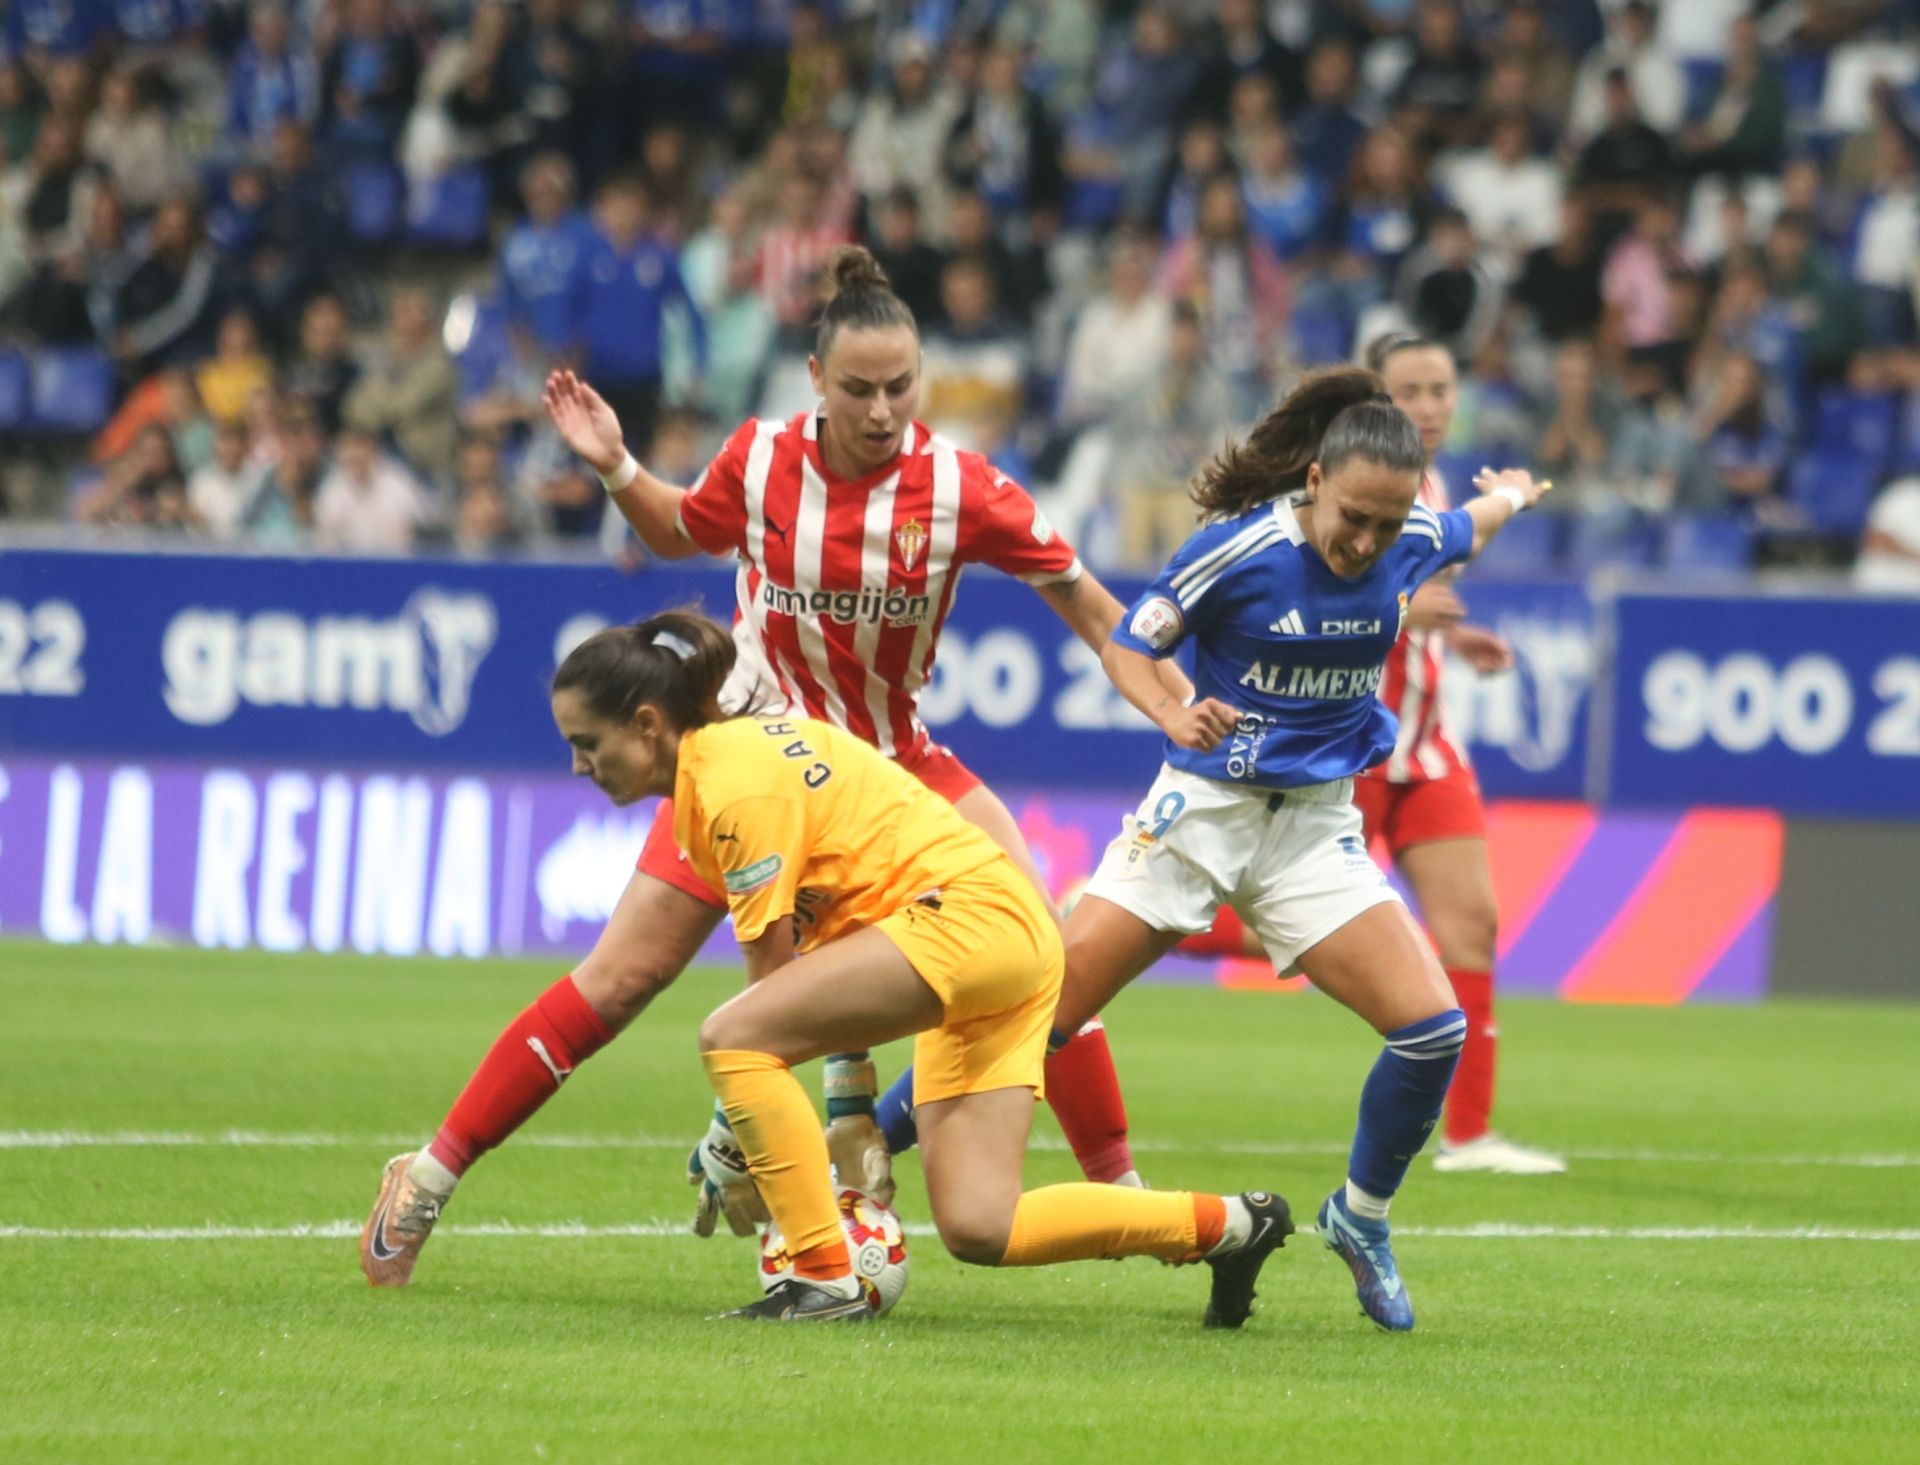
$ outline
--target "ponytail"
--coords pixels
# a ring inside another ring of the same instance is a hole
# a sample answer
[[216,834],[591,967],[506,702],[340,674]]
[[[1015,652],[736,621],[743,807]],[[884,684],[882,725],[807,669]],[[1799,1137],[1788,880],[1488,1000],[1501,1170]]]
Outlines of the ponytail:
[[1192,493],[1197,504],[1210,517],[1233,517],[1306,486],[1308,467],[1318,460],[1324,475],[1354,457],[1395,469],[1418,472],[1426,466],[1418,432],[1410,419],[1389,401],[1375,372],[1346,366],[1311,373],[1240,442],[1229,445],[1205,466]]
[[735,663],[736,647],[728,632],[707,616],[690,610],[669,610],[627,626],[608,627],[586,639],[567,656],[554,675],[551,691],[576,690],[595,715],[615,724],[626,724],[643,704],[657,705],[679,732],[723,719],[718,693]]
[[854,244],[837,249],[828,266],[833,293],[823,310],[816,331],[814,356],[824,363],[836,332],[843,327],[853,329],[877,329],[903,325],[918,337],[917,325],[910,308],[893,293],[889,277],[868,249]]

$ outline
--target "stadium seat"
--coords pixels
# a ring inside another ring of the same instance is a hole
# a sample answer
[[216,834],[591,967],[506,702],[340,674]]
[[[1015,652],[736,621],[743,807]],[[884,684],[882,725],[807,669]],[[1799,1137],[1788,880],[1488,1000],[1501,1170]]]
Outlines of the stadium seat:
[[1785,61],[1784,80],[1790,117],[1798,124],[1808,127],[1817,121],[1826,82],[1827,56],[1824,51],[1811,50],[1790,52]]
[[1894,458],[1899,430],[1899,401],[1892,394],[1855,392],[1844,388],[1833,388],[1819,394],[1807,452],[1815,458],[1828,454],[1857,457],[1871,466],[1876,473],[1884,471]]
[[1081,177],[1073,180],[1069,188],[1065,212],[1067,229],[1096,231],[1105,230],[1119,215],[1124,202],[1125,188],[1123,180],[1089,177]]
[[1664,564],[1670,571],[1744,571],[1751,564],[1755,535],[1750,527],[1731,517],[1720,515],[1682,515],[1671,520],[1666,527]]
[[1475,562],[1479,569],[1495,576],[1522,576],[1549,573],[1559,568],[1563,531],[1567,524],[1563,516],[1550,513],[1528,513],[1511,520],[1499,534],[1493,538]]
[[404,182],[398,170],[389,164],[375,161],[355,164],[348,170],[344,180],[348,204],[348,225],[351,236],[360,243],[379,244],[392,240],[399,228],[403,204]]
[[1860,455],[1814,448],[1797,460],[1789,472],[1788,498],[1803,513],[1812,529],[1821,534],[1854,536],[1860,532],[1879,481],[1878,466]]
[[31,425],[38,431],[53,434],[89,434],[103,427],[112,412],[114,389],[113,367],[104,354],[87,348],[44,349],[36,354],[31,363],[32,387]]
[[408,236],[416,243],[460,249],[484,246],[488,236],[490,189],[486,173],[479,165],[459,165],[429,180],[414,182],[407,203]]
[[1696,57],[1683,60],[1682,65],[1686,94],[1684,117],[1690,121],[1697,121],[1705,117],[1725,69],[1724,61],[1713,58]]
[[1612,568],[1640,569],[1652,567],[1658,558],[1659,532],[1656,522],[1637,516],[1628,519],[1592,518],[1577,515],[1569,520],[1563,553],[1568,567],[1579,575]]
[[31,369],[25,357],[15,351],[0,351],[0,431],[20,431],[28,425],[31,409]]

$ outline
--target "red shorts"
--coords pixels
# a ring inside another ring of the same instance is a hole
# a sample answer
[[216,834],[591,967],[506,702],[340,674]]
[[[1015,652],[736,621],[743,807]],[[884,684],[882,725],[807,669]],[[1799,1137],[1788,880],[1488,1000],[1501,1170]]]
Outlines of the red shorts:
[[[700,879],[675,841],[672,799],[662,799],[656,809],[654,818],[637,864],[637,870],[720,910],[728,908],[724,895]],[[895,761],[932,791],[953,803],[982,784],[980,779],[948,749],[927,740],[900,754]]]
[[1393,856],[1414,845],[1456,838],[1485,838],[1485,812],[1478,782],[1471,768],[1461,768],[1443,778],[1398,784],[1379,777],[1361,777],[1354,780],[1354,802],[1362,817],[1366,840],[1382,839]]

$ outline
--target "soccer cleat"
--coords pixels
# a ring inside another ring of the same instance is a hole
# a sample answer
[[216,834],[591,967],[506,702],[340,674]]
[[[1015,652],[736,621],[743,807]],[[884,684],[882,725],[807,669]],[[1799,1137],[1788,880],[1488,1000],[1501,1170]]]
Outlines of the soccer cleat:
[[1410,1299],[1399,1276],[1391,1248],[1388,1223],[1356,1216],[1347,1209],[1343,1188],[1332,1193],[1320,1208],[1317,1226],[1324,1243],[1345,1261],[1353,1276],[1360,1305],[1368,1317],[1383,1330],[1404,1331],[1414,1327],[1414,1315]]
[[1253,1220],[1248,1241],[1222,1256],[1205,1258],[1212,1271],[1211,1291],[1203,1321],[1205,1328],[1240,1328],[1250,1314],[1256,1297],[1255,1284],[1264,1262],[1295,1231],[1287,1201],[1278,1194],[1253,1190],[1240,1195]]
[[1497,1134],[1489,1132],[1457,1144],[1443,1143],[1435,1154],[1433,1162],[1435,1170],[1442,1173],[1480,1172],[1513,1175],[1541,1175],[1565,1173],[1568,1164],[1562,1157],[1516,1143]]
[[444,1201],[415,1184],[408,1171],[415,1156],[411,1153],[396,1156],[387,1163],[375,1206],[360,1239],[361,1268],[372,1285],[397,1287],[409,1284],[419,1254],[441,1212]]
[[721,1319],[736,1319],[795,1322],[865,1321],[873,1317],[872,1306],[863,1289],[851,1298],[844,1298],[826,1288],[794,1277],[782,1283],[756,1303],[718,1315]]

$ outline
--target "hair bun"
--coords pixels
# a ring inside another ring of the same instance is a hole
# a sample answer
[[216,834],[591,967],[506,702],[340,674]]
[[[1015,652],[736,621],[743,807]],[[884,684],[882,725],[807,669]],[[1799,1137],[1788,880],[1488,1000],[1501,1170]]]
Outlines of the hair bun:
[[863,246],[849,245],[840,248],[831,259],[830,272],[835,295],[866,289],[885,291],[892,289],[890,279],[871,252]]

